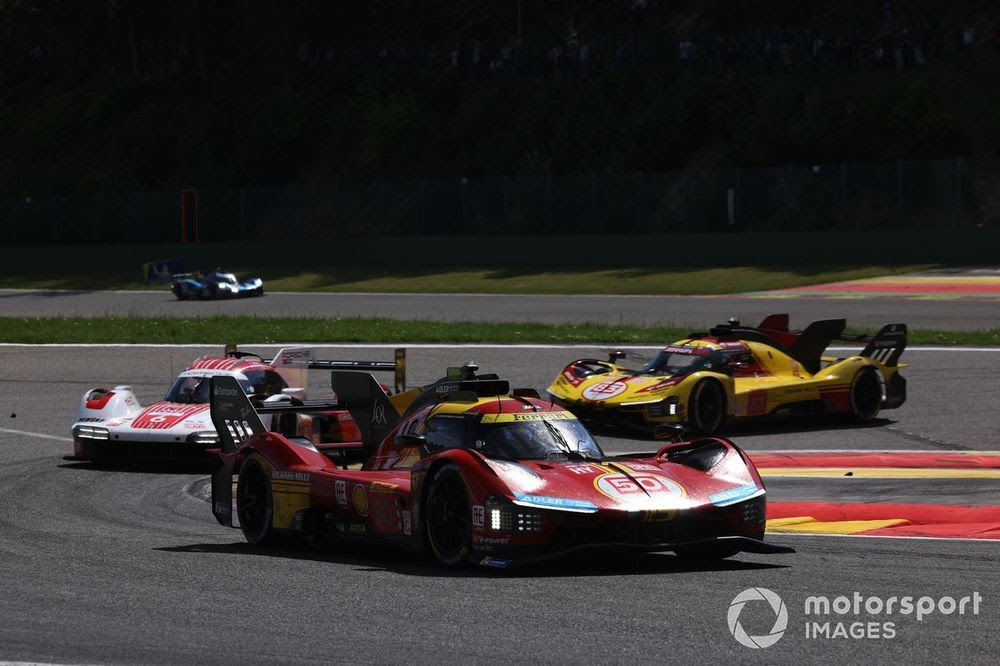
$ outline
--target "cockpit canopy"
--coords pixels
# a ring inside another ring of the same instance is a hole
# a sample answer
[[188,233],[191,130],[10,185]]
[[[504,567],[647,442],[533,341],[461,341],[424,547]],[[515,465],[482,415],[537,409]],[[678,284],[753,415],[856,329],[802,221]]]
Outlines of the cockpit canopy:
[[603,451],[582,424],[567,411],[549,412],[484,414],[475,412],[460,414],[434,414],[424,422],[422,430],[416,433],[424,436],[429,448],[471,448],[490,458],[508,460],[603,459]]
[[660,351],[654,359],[641,370],[639,374],[657,374],[684,375],[702,370],[718,370],[726,366],[728,362],[728,354],[722,350],[707,347],[693,346],[671,345]]
[[[164,401],[185,404],[207,404],[210,400],[210,375],[194,375],[182,374],[176,378],[164,397]],[[255,395],[264,398],[280,393],[287,385],[278,373],[271,370],[252,370],[246,372],[244,376],[236,376],[237,381],[248,395]]]

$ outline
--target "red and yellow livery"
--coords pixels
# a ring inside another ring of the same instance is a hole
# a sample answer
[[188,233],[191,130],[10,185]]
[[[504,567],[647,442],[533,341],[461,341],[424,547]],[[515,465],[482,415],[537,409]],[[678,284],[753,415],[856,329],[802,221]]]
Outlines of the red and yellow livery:
[[[681,423],[700,435],[718,432],[728,420],[771,416],[788,413],[847,413],[863,421],[874,419],[882,409],[898,408],[906,399],[906,384],[897,362],[906,344],[906,324],[887,325],[874,337],[843,334],[846,323],[843,319],[816,321],[800,332],[788,330],[788,315],[770,315],[756,329],[733,322],[693,334],[666,347],[644,368],[631,370],[615,362],[621,355],[615,352],[610,360],[579,359],[566,366],[547,389],[553,400],[586,421],[649,428],[661,423]],[[839,358],[823,355],[834,339],[866,344],[858,354]]]

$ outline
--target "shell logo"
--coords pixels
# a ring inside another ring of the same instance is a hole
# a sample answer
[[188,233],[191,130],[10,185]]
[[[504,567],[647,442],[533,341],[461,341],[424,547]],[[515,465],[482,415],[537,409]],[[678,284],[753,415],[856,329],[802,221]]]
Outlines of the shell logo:
[[352,502],[355,509],[360,516],[367,516],[368,510],[368,498],[366,490],[361,484],[356,484],[352,493]]
[[627,386],[624,382],[618,381],[612,382],[602,382],[594,384],[586,388],[582,393],[584,398],[590,400],[605,400],[619,395],[623,393],[627,390]]

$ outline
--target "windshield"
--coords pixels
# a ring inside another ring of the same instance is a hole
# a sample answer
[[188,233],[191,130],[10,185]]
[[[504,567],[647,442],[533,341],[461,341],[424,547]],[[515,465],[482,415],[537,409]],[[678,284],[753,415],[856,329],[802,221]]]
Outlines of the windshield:
[[[204,376],[184,376],[176,378],[164,397],[164,401],[186,404],[207,404],[210,399],[210,377]],[[245,392],[250,393],[253,389],[248,382],[242,379],[237,379]]]
[[704,348],[682,347],[668,347],[663,350],[639,372],[650,374],[667,374],[674,375],[691,373],[706,367],[711,367],[718,359],[719,353],[714,350]]
[[480,423],[477,428],[475,446],[480,452],[489,457],[507,459],[549,459],[563,455],[574,458],[603,459],[603,452],[583,425],[577,419],[561,418],[547,418],[532,421]]

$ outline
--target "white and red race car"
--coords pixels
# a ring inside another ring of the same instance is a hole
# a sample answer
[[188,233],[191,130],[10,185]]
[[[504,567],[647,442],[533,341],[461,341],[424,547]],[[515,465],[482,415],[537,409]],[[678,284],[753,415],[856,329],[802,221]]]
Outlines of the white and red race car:
[[281,414],[282,404],[307,405],[308,369],[334,369],[366,371],[394,371],[396,392],[405,389],[405,349],[396,349],[394,361],[347,361],[315,360],[312,349],[301,347],[283,349],[271,360],[230,347],[223,356],[204,356],[197,359],[178,375],[161,401],[143,408],[129,385],[90,389],[83,395],[72,430],[75,458],[85,460],[213,460],[219,439],[209,414],[209,378],[216,376],[233,376],[253,401],[274,414],[265,414],[266,426],[284,434],[305,437],[321,450],[344,450],[362,447],[360,431],[347,410],[337,408],[332,401],[316,401],[317,412]]

